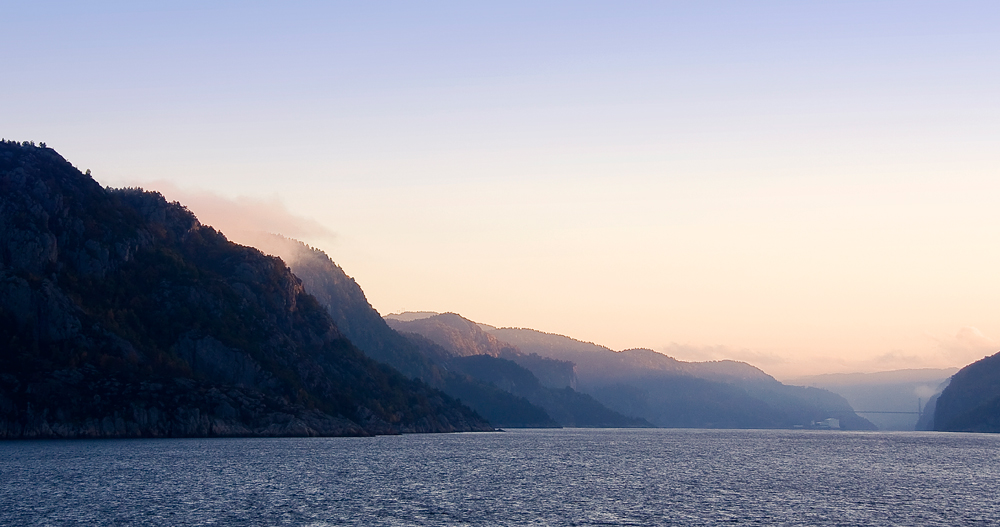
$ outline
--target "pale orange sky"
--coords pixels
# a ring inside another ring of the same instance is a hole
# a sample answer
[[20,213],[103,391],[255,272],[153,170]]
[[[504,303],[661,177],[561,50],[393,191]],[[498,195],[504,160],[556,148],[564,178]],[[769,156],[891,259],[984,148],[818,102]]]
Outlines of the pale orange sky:
[[[468,207],[467,217],[455,219],[456,207],[435,206],[432,196],[409,196],[415,200],[431,200],[430,210],[441,210],[410,223],[390,211],[407,209],[397,201],[384,201],[374,218],[353,207],[338,207],[342,215],[368,218],[383,244],[324,228],[324,223],[292,213],[281,200],[232,200],[208,193],[181,189],[166,182],[152,182],[170,198],[184,202],[205,221],[247,244],[246,230],[279,231],[322,248],[359,281],[374,306],[384,314],[406,310],[453,311],[492,325],[525,327],[563,334],[615,348],[648,347],[685,360],[743,359],[780,378],[813,373],[875,371],[900,368],[961,366],[998,350],[996,324],[987,317],[998,285],[986,263],[973,262],[978,245],[966,245],[976,234],[928,247],[850,225],[849,221],[833,234],[814,225],[740,223],[720,210],[713,217],[725,226],[684,226],[669,240],[641,240],[640,223],[656,224],[655,213],[641,219],[621,220],[629,211],[605,207],[605,214],[580,227],[570,222],[557,229],[558,221],[538,222],[548,228],[532,229],[522,206],[502,207],[520,227],[504,230],[475,229],[475,216],[497,214],[489,204]],[[972,275],[993,278],[993,282],[973,284],[963,275],[946,271],[953,265]],[[571,216],[571,211],[551,210],[552,201],[540,199],[547,207],[537,214]],[[575,196],[566,202],[579,207],[583,200]],[[647,200],[635,197],[627,202],[641,206]],[[635,230],[618,224],[631,221]]]
[[4,81],[0,124],[7,139],[44,141],[106,186],[139,185],[198,200],[190,206],[209,223],[262,227],[302,239],[324,250],[361,284],[373,305],[382,313],[410,310],[452,311],[492,325],[528,327],[621,348],[649,347],[686,359],[742,358],[776,375],[962,365],[1000,350],[1000,206],[1000,6],[994,2],[712,2],[590,5],[573,2],[288,4],[116,3],[77,4],[42,1],[8,6]]

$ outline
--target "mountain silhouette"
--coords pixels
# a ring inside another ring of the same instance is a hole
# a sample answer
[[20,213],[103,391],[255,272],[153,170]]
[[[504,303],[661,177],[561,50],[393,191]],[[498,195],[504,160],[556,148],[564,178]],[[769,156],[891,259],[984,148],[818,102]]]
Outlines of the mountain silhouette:
[[251,436],[322,436],[492,430],[486,420],[448,396],[365,356],[338,329],[333,319],[279,259],[228,241],[224,235],[202,224],[179,203],[169,203],[157,193],[134,189],[105,189],[49,148],[3,141],[0,148],[0,438]]

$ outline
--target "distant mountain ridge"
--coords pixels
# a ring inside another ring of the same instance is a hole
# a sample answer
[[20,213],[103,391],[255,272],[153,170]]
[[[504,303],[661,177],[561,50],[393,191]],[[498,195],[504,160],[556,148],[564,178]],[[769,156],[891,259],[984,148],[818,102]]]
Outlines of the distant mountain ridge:
[[167,202],[161,195],[136,189],[105,189],[49,148],[3,141],[0,150],[0,438],[255,436],[323,436],[490,430],[490,423],[449,397],[366,357],[347,340],[327,313],[280,260],[228,241],[221,233],[203,225],[180,204]]
[[[872,423],[855,414],[849,403],[840,396],[823,389],[784,385],[754,366],[737,361],[685,362],[648,349],[614,350],[597,344],[579,341],[569,337],[527,329],[499,328],[488,324],[466,321],[462,327],[476,327],[494,337],[497,342],[483,348],[483,354],[495,349],[514,349],[523,356],[536,356],[573,364],[579,390],[590,395],[607,406],[624,414],[643,418],[658,426],[675,427],[742,428],[789,428],[795,426],[807,426],[830,417],[838,419],[844,429],[876,429]],[[416,331],[429,338],[450,339],[455,337],[435,327],[444,324],[460,327],[452,321],[456,314],[410,316],[404,313],[386,316],[391,326],[402,331]],[[461,343],[464,350],[484,338],[465,338]]]
[[559,422],[566,426],[600,426],[604,427],[649,426],[641,417],[627,418],[608,409],[591,397],[575,390],[576,380],[573,363],[531,354],[524,354],[515,347],[500,341],[482,329],[479,325],[452,312],[425,317],[411,317],[408,322],[396,317],[385,317],[388,324],[405,335],[416,335],[434,342],[454,356],[445,363],[450,367],[491,382],[542,407]]

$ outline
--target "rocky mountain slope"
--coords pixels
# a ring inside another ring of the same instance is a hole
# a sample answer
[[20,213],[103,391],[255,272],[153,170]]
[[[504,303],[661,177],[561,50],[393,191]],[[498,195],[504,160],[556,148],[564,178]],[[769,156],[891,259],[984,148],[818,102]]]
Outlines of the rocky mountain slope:
[[104,189],[49,148],[4,141],[0,151],[0,438],[363,435],[388,433],[492,430],[484,419],[446,395],[367,358],[344,337],[326,311],[279,259],[229,242],[221,233],[202,225],[185,207],[139,189]]

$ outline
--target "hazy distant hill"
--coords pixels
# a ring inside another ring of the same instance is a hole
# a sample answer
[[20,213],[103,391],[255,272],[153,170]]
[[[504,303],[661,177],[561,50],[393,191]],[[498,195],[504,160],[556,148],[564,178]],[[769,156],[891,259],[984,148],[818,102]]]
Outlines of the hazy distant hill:
[[946,369],[911,369],[869,373],[847,373],[818,375],[789,379],[786,383],[822,388],[841,395],[859,412],[912,412],[910,413],[864,413],[860,414],[877,425],[882,430],[913,430],[918,428],[918,410],[924,410],[933,414],[934,408],[933,396],[942,390],[941,385],[959,369],[948,368]]
[[389,326],[397,330],[418,333],[437,343],[456,356],[487,355],[494,357],[521,354],[517,349],[497,339],[480,328],[478,324],[453,313],[445,313],[428,316],[412,317],[408,322],[395,316],[385,317]]
[[502,328],[482,324],[478,325],[502,342],[515,346],[522,352],[575,363],[578,388],[613,409],[628,415],[642,417],[659,426],[706,427],[789,427],[808,424],[830,417],[838,418],[844,429],[875,429],[874,425],[856,414],[844,398],[831,392],[815,388],[784,385],[752,365],[734,361],[682,362],[652,350],[638,349],[617,352],[600,345],[528,329]]
[[629,376],[654,372],[685,374],[709,380],[738,382],[743,381],[776,382],[773,378],[757,368],[745,363],[730,360],[701,362],[684,362],[648,349],[634,349],[617,352],[607,347],[562,336],[528,329],[501,328],[480,324],[484,330],[498,339],[515,346],[524,352],[574,363],[580,383],[604,382],[617,376]]
[[0,154],[0,438],[363,435],[379,433],[491,430],[482,418],[449,397],[364,356],[338,330],[332,319],[280,260],[229,242],[222,234],[202,225],[185,207],[139,189],[106,190],[50,149],[3,141]]
[[951,381],[938,398],[934,418],[934,429],[939,431],[1000,432],[1000,352],[966,366],[952,376]]
[[563,426],[600,427],[651,426],[641,418],[630,418],[608,409],[590,396],[574,391],[575,379],[573,363],[523,353],[515,347],[500,341],[483,330],[480,325],[453,313],[407,318],[408,322],[396,316],[385,317],[390,326],[407,335],[416,334],[439,345],[454,355],[446,364],[451,368],[490,382],[543,408]]

